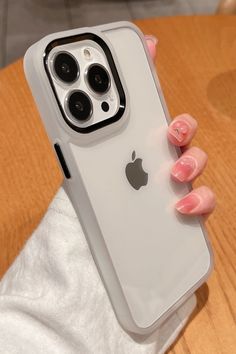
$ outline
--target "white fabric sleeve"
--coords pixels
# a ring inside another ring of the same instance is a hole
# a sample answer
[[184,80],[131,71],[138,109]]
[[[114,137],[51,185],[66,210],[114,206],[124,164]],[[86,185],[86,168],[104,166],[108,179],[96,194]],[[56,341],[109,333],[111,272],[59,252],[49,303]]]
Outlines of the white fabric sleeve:
[[154,333],[148,338],[131,337],[121,328],[117,321],[91,255],[82,230],[73,208],[62,187],[56,195],[43,219],[14,262],[2,279],[0,285],[0,352],[10,354],[15,353],[34,354],[41,353],[72,354],[76,353],[89,354],[115,354],[164,353],[176,338],[196,305],[195,294],[178,310]]

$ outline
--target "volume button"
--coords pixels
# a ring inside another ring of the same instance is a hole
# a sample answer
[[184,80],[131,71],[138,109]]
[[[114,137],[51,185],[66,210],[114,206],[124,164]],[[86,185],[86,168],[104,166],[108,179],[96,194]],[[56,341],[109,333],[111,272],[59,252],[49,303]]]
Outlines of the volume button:
[[63,154],[59,144],[57,142],[55,145],[54,143],[54,148],[56,152],[58,159],[60,163],[65,176],[67,179],[71,178],[71,176],[70,172],[66,163],[66,161]]

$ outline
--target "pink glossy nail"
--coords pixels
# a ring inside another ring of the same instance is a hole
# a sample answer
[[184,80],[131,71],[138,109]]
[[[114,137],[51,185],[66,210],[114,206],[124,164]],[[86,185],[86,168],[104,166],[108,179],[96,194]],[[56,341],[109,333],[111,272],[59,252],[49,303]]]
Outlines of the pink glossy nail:
[[178,202],[176,204],[176,208],[180,213],[187,214],[192,212],[199,206],[200,202],[200,198],[195,194],[189,194]]
[[152,35],[145,35],[146,40],[151,42],[154,46],[156,46],[158,41],[156,37]]
[[173,178],[181,182],[187,181],[194,172],[197,167],[197,164],[195,159],[191,157],[185,156],[187,157],[182,157],[177,161],[172,169],[171,174]]
[[189,131],[189,127],[187,123],[183,121],[177,121],[172,124],[171,124],[169,128],[169,132],[178,142],[182,142],[185,138],[187,134]]

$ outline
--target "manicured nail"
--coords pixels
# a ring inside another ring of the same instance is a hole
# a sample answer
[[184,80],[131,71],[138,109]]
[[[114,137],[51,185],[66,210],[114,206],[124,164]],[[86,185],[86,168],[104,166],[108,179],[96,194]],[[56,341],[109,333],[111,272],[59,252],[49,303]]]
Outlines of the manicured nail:
[[182,142],[185,138],[187,134],[189,131],[189,127],[187,123],[183,121],[177,121],[170,125],[169,130],[169,134],[171,134],[177,141]]
[[172,169],[171,174],[173,178],[181,182],[187,181],[193,173],[197,167],[197,163],[195,159],[193,157],[189,156],[184,156],[186,157],[181,157],[175,164]]
[[156,37],[152,35],[146,35],[145,37],[147,41],[151,41],[154,46],[156,46],[158,41]]
[[199,197],[195,194],[194,195],[193,193],[188,195],[176,203],[175,208],[181,213],[186,214],[190,213],[191,214],[199,205],[201,201]]

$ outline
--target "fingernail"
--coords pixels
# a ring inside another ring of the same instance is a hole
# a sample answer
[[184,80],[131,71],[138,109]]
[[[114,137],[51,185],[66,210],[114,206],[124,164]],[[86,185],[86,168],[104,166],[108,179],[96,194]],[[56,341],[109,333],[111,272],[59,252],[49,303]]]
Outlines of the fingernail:
[[189,178],[193,173],[197,167],[197,163],[196,161],[193,157],[189,156],[184,156],[186,157],[181,157],[175,164],[172,169],[171,174],[173,178],[181,182],[187,181]]
[[146,35],[145,37],[147,41],[151,41],[153,45],[155,45],[156,46],[158,41],[156,37],[152,35]]
[[187,123],[183,121],[177,121],[170,125],[169,130],[169,134],[171,134],[176,140],[180,142],[184,141],[184,140],[186,136],[189,131],[189,127]]
[[193,212],[198,206],[200,203],[201,202],[199,197],[195,194],[189,194],[178,202],[177,202],[175,206],[176,208],[179,212],[184,214]]

